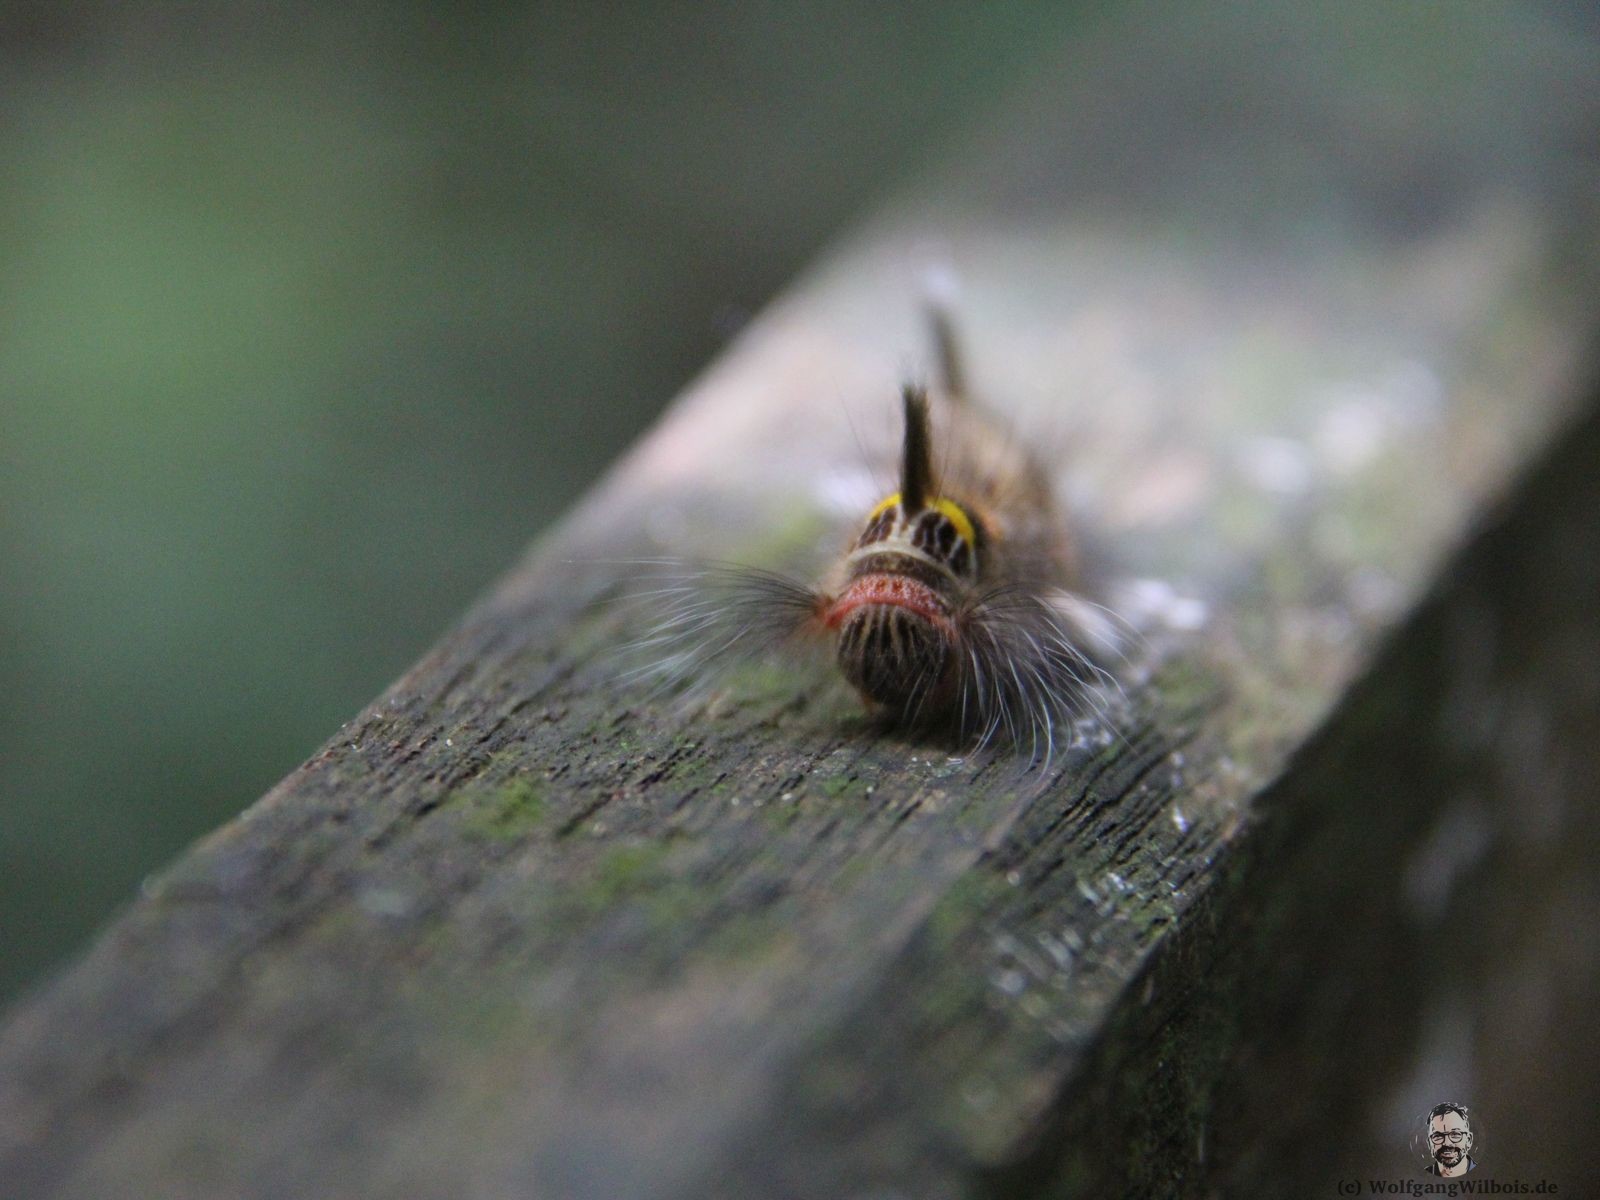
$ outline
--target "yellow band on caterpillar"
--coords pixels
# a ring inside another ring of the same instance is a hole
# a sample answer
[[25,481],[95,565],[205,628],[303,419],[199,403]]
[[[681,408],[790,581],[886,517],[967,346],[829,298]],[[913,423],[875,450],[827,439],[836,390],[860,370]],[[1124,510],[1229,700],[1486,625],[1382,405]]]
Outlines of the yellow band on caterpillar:
[[[942,497],[934,501],[932,507],[949,519],[959,535],[971,545],[976,545],[975,529],[969,517],[960,506],[950,499]],[[867,518],[868,522],[901,503],[901,494],[896,492],[883,499],[870,511]]]
[[901,494],[897,492],[890,495],[881,501],[872,509],[867,518],[869,522],[889,509],[899,505],[901,498]]
[[949,519],[959,535],[970,545],[976,548],[976,539],[974,526],[965,512],[954,501],[941,497],[935,501],[933,507]]

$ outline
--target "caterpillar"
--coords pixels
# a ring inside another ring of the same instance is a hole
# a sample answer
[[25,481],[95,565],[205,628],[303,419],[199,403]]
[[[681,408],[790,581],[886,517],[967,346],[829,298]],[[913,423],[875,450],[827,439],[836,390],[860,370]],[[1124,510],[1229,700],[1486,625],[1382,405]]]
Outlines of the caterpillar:
[[1123,628],[1115,616],[1082,595],[1078,547],[1067,529],[1046,464],[970,394],[951,321],[942,309],[930,314],[939,375],[936,388],[907,383],[902,389],[898,487],[869,509],[834,566],[814,585],[780,573],[726,563],[684,568],[644,596],[663,609],[649,632],[629,646],[649,661],[641,671],[671,681],[705,675],[726,662],[805,641],[831,643],[836,665],[870,712],[902,727],[949,726],[977,748],[1003,743],[1049,764],[1063,724],[1088,714],[1105,717],[1105,694],[1118,686],[1102,662],[1117,651]]

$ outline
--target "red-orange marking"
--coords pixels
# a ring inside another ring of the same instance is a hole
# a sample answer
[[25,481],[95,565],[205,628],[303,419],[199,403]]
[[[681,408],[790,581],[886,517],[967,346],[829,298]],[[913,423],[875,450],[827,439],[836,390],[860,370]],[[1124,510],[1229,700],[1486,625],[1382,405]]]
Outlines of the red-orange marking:
[[822,619],[827,628],[836,629],[852,611],[865,605],[884,605],[901,607],[943,626],[950,625],[948,606],[933,589],[917,580],[902,575],[877,573],[865,575],[853,581],[823,614]]

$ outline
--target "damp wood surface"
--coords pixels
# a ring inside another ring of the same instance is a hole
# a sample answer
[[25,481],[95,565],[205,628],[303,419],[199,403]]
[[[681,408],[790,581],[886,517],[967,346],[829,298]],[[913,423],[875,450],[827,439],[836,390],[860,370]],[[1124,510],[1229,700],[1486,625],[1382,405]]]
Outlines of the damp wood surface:
[[[1449,844],[1433,858],[1433,816],[1469,792],[1480,843],[1523,848],[1500,911],[1509,960],[1529,952],[1513,931],[1582,910],[1585,840],[1515,839],[1524,806],[1568,794],[1582,765],[1549,743],[1590,686],[1561,672],[1596,636],[1574,605],[1588,524],[1596,493],[1586,354],[1596,306],[1592,51],[1583,31],[1532,7],[1390,17],[1386,6],[1354,5],[1264,26],[1249,13],[1108,17],[927,183],[856,231],[736,339],[639,446],[418,664],[273,791],[153,879],[83,958],[11,1011],[0,1037],[0,1178],[16,1197],[595,1197],[1097,1195],[1135,1179],[1143,1195],[1242,1194],[1292,1177],[1300,1135],[1380,1115],[1428,1021],[1391,1021],[1394,988],[1420,988],[1417,917],[1448,922]],[[660,697],[626,679],[614,648],[640,630],[620,597],[646,557],[714,558],[805,574],[822,568],[883,490],[901,380],[932,369],[917,304],[930,265],[954,271],[970,386],[1055,465],[1094,589],[1141,631],[1104,712],[1066,731],[1048,770],[873,725],[826,661],[745,666],[693,697]],[[1439,730],[1493,724],[1515,671],[1541,706],[1495,769],[1550,765],[1534,798],[1475,769],[1476,791],[1446,789]],[[1311,1070],[1341,1037],[1392,1055],[1383,1074]],[[1297,1077],[1334,1089],[1338,1115],[1297,1100]],[[1457,1010],[1487,993],[1467,973],[1454,980]]]

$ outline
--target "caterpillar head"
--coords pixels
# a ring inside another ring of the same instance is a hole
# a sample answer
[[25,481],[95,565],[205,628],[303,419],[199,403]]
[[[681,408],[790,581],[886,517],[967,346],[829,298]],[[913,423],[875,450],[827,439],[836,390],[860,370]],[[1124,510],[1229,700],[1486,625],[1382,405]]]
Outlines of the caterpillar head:
[[938,494],[933,477],[927,397],[922,390],[908,387],[904,394],[905,432],[898,491],[876,505],[848,558],[846,585],[823,618],[838,634],[837,659],[843,674],[868,701],[912,718],[937,715],[955,692],[960,633],[956,617],[960,595],[978,578],[981,528],[958,502]]

